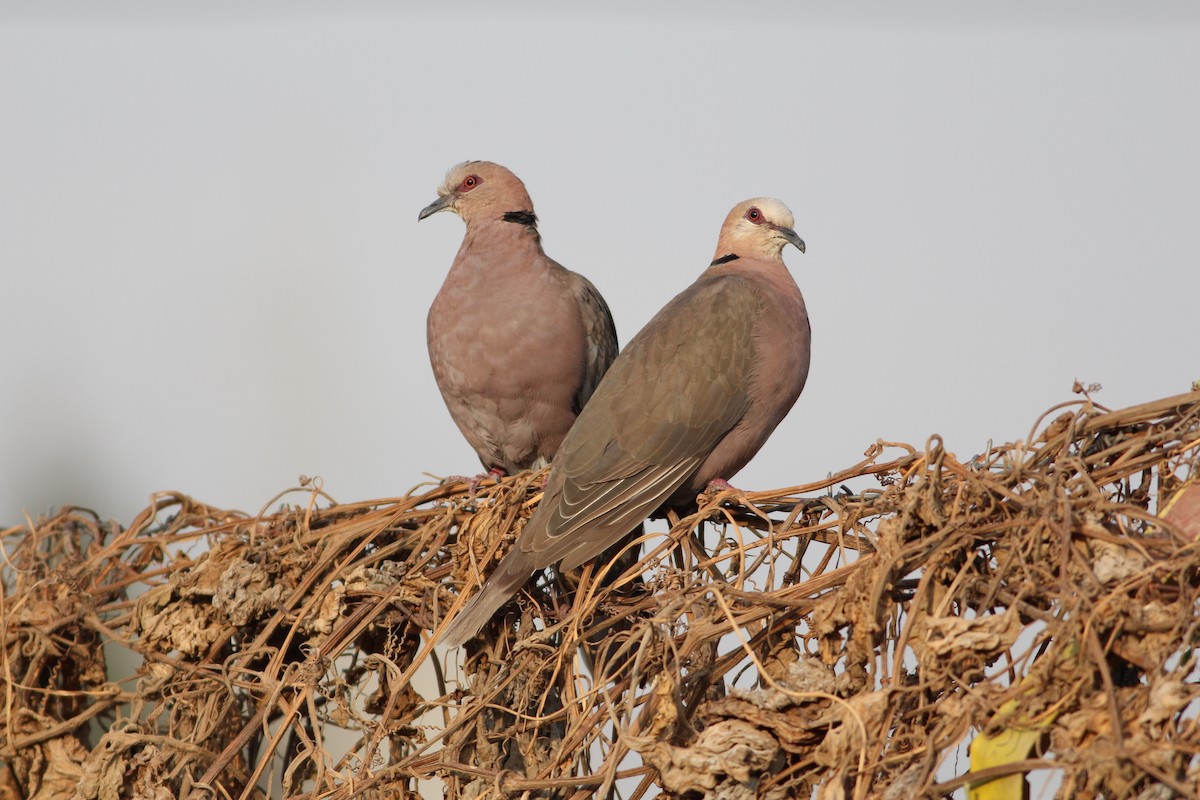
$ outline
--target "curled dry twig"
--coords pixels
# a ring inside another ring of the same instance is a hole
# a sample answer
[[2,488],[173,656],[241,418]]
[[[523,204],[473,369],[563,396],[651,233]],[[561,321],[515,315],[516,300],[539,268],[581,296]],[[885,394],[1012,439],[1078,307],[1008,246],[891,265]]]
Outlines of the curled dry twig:
[[[0,723],[0,787],[4,797],[325,798],[416,796],[419,780],[440,777],[448,796],[590,797],[622,784],[624,797],[892,797],[946,794],[965,782],[946,757],[975,732],[1040,724],[1046,732],[1041,752],[1015,767],[1041,766],[1061,773],[1060,795],[1132,796],[1158,787],[1194,796],[1200,771],[1195,658],[1200,558],[1189,516],[1157,513],[1200,466],[1200,392],[1112,412],[1085,399],[1053,409],[1028,438],[960,461],[933,436],[923,450],[881,441],[857,464],[822,481],[777,491],[702,495],[695,513],[640,537],[641,560],[532,582],[448,668],[432,645],[436,633],[502,556],[540,499],[541,475],[525,473],[471,492],[466,484],[446,483],[401,498],[338,506],[313,482],[299,504],[253,517],[209,507],[181,494],[163,493],[125,529],[77,507],[3,533],[3,717]],[[418,690],[412,678],[433,652],[441,688]],[[350,731],[350,744],[334,746],[332,730]]]

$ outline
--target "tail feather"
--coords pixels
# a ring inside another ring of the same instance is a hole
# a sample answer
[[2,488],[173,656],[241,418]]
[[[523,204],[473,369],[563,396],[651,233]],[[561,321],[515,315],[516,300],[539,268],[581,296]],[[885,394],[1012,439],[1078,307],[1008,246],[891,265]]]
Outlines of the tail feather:
[[492,575],[485,581],[482,591],[468,602],[451,623],[442,638],[443,644],[452,647],[460,646],[475,636],[497,611],[528,579],[535,569],[528,554],[523,553],[515,546],[505,557]]

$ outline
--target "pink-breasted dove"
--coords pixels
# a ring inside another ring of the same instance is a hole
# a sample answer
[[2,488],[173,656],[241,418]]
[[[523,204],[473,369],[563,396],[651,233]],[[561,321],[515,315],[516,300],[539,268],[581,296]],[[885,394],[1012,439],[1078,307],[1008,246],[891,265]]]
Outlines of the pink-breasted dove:
[[469,161],[453,167],[438,190],[438,199],[420,211],[419,220],[446,209],[461,216],[467,228],[460,249],[427,315],[427,343],[434,376],[453,419],[487,470],[503,475],[546,465],[551,459],[617,353],[617,339],[609,307],[590,281],[549,258],[543,251],[533,206],[523,183],[508,169],[487,161]]
[[503,560],[448,628],[442,642],[452,646],[469,640],[534,571],[558,563],[560,571],[573,570],[620,540],[656,509],[691,503],[713,480],[730,478],[754,456],[799,397],[807,378],[810,356],[810,326],[802,294],[780,256],[789,242],[803,252],[806,246],[794,230],[793,214],[780,200],[757,197],[734,206],[723,224],[713,262],[694,283],[669,302],[628,344],[612,365],[559,448],[552,465],[543,498]]

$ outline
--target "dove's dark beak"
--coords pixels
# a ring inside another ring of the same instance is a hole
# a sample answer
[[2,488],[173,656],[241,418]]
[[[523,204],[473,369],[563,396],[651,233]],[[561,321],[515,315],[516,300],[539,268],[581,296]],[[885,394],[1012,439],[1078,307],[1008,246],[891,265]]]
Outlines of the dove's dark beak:
[[806,252],[806,247],[804,242],[794,230],[790,228],[781,226],[775,226],[775,230],[785,239],[785,241],[792,244],[802,253]]
[[422,220],[438,212],[451,208],[454,200],[454,195],[451,193],[440,197],[435,201],[428,205],[420,211],[418,219]]

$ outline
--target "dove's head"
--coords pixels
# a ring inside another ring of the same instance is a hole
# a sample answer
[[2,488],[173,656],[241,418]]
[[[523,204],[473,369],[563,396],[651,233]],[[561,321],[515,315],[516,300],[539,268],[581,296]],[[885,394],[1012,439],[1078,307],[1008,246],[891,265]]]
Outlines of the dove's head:
[[458,214],[465,222],[506,219],[532,225],[535,220],[532,202],[521,180],[505,167],[488,161],[466,161],[452,168],[437,191],[439,198],[419,212],[420,220],[440,211],[450,210]]
[[716,260],[731,256],[743,257],[758,256],[779,259],[784,246],[790,243],[804,253],[805,244],[795,231],[793,214],[783,202],[773,198],[761,197],[743,201],[731,210],[722,227],[715,256]]

